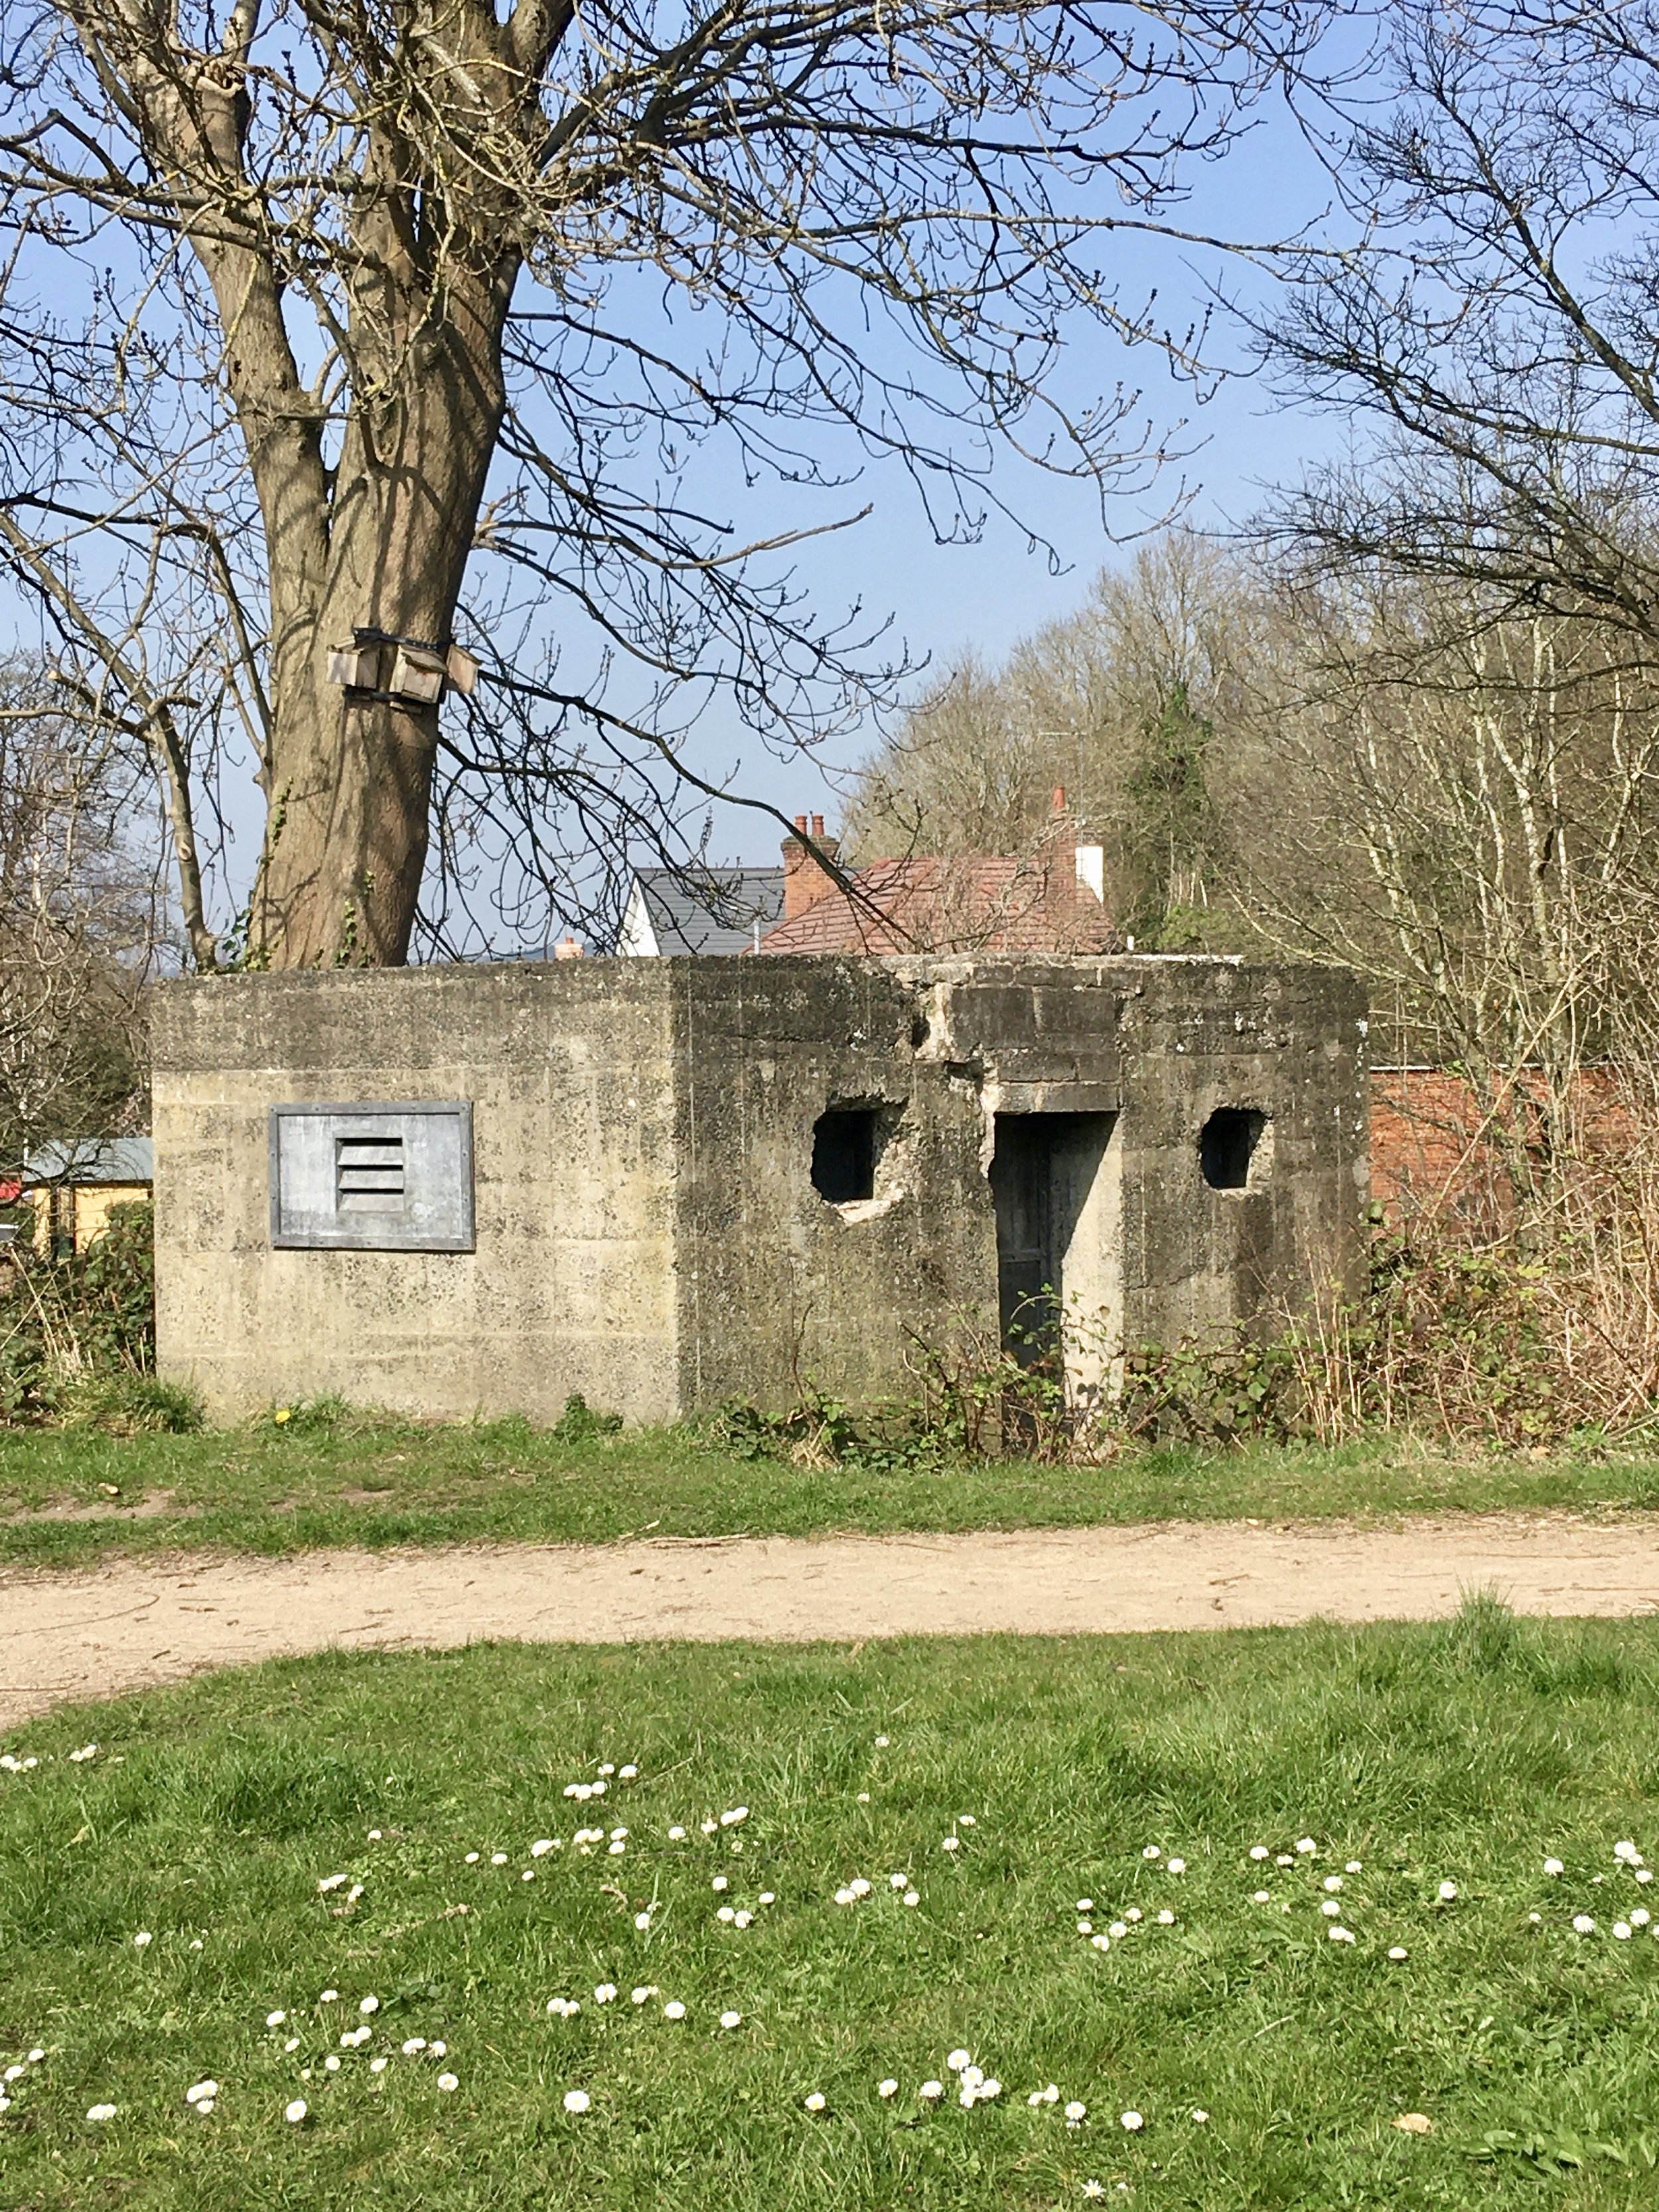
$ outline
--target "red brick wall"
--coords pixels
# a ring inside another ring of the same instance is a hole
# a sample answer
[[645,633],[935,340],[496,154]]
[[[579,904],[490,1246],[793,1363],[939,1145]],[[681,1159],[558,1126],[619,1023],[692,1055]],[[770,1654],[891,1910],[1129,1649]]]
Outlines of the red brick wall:
[[[1370,1155],[1372,1197],[1387,1209],[1390,1218],[1403,1218],[1435,1201],[1455,1218],[1507,1212],[1509,1185],[1497,1146],[1480,1132],[1486,1113],[1468,1079],[1436,1069],[1377,1069],[1370,1077]],[[1633,1134],[1630,1111],[1612,1072],[1593,1071],[1579,1077],[1574,1100],[1577,1141],[1599,1152],[1627,1146]],[[1547,1139],[1540,1082],[1524,1071],[1516,1085],[1523,1127],[1530,1115],[1540,1146]]]

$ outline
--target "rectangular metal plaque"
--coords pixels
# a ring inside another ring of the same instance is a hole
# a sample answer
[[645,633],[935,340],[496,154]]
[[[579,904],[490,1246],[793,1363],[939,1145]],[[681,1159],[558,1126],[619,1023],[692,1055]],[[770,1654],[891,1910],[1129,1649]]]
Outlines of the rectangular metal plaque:
[[465,1251],[475,1249],[471,1103],[453,1101],[280,1104],[270,1109],[270,1235],[274,1248]]

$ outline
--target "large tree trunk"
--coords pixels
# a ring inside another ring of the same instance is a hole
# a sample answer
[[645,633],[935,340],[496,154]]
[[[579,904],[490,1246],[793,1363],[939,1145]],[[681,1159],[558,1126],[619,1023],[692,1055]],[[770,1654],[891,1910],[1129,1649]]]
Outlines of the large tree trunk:
[[439,709],[347,692],[328,679],[327,654],[362,628],[440,648],[447,646],[505,404],[499,348],[513,276],[453,284],[442,315],[432,314],[398,352],[396,398],[353,414],[331,489],[326,556],[320,578],[271,544],[272,720],[264,772],[269,823],[250,927],[250,951],[267,966],[402,963],[408,952],[426,862]]
[[[260,775],[268,823],[249,918],[249,957],[264,966],[400,963],[407,956],[424,870],[438,732],[437,707],[347,691],[329,679],[328,654],[362,629],[441,649],[447,645],[505,407],[501,339],[520,264],[519,247],[485,191],[452,208],[391,115],[370,130],[343,261],[346,313],[339,340],[351,395],[338,461],[331,470],[325,454],[326,401],[301,374],[284,320],[286,275],[243,168],[243,139],[252,112],[241,74],[258,9],[242,0],[226,30],[226,58],[194,72],[185,99],[173,73],[129,55],[154,142],[202,208],[185,230],[215,293],[224,343],[223,366],[262,514],[270,610],[269,713]],[[455,0],[427,37],[447,55],[437,80],[454,116],[483,131],[519,109],[534,119],[540,59],[518,57],[515,32],[465,0]],[[556,35],[534,9],[524,33]]]

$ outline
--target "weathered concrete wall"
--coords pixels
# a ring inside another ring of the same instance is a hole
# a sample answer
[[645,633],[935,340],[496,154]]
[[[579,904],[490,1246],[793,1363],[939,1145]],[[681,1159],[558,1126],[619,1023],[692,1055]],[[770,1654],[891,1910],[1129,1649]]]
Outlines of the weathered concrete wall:
[[[1331,1280],[1356,1291],[1362,1267],[1360,1226],[1368,1191],[1364,996],[1358,980],[1340,971],[1306,967],[1249,967],[1222,962],[1150,962],[1144,985],[1126,996],[1121,1024],[1125,1129],[1133,1136],[1126,1155],[1124,1227],[1127,1340],[1171,1344],[1184,1334],[1213,1335],[1254,1317],[1270,1322]],[[1247,1188],[1212,1190],[1195,1170],[1195,1152],[1205,1121],[1218,1106],[1261,1109],[1269,1117]]]
[[[999,1237],[991,1176],[999,1115],[1092,1116],[1066,1152],[1066,1292],[1097,1316],[1092,1335],[1169,1342],[1300,1301],[1313,1280],[1355,1270],[1364,1194],[1364,1004],[1352,980],[1329,971],[1138,957],[1073,962],[750,958],[567,963],[213,980],[166,986],[155,1021],[159,1338],[165,1371],[196,1379],[216,1411],[337,1389],[349,1397],[447,1413],[556,1413],[571,1389],[641,1420],[738,1395],[786,1405],[809,1382],[854,1402],[909,1393],[914,1346],[998,1328]],[[465,1099],[473,1104],[477,1242],[472,1253],[271,1250],[268,1222],[267,1109],[278,1103]],[[875,1112],[883,1139],[870,1197],[832,1204],[812,1186],[814,1124],[842,1108]],[[1200,1172],[1199,1133],[1217,1106],[1256,1111],[1265,1125],[1243,1188],[1212,1190]]]
[[[1101,960],[763,960],[696,963],[684,988],[705,1032],[704,1054],[716,1088],[763,1048],[766,1079],[748,1079],[742,1149],[704,1149],[695,1188],[735,1210],[748,1231],[774,1224],[770,1254],[745,1233],[741,1251],[708,1262],[721,1291],[701,1327],[684,1330],[687,1358],[701,1345],[705,1380],[747,1372],[746,1387],[786,1397],[797,1371],[850,1397],[901,1386],[902,1330],[942,1340],[962,1324],[994,1322],[995,1232],[988,1176],[999,1114],[1116,1113],[1097,1201],[1080,1224],[1088,1249],[1068,1255],[1067,1298],[1084,1347],[1219,1337],[1253,1317],[1270,1323],[1332,1279],[1357,1288],[1367,1181],[1364,994],[1355,977],[1323,968],[1132,956]],[[814,1118],[830,1102],[865,1093],[906,1102],[912,1150],[896,1185],[904,1193],[880,1218],[838,1218],[812,1194],[803,1169]],[[1199,1133],[1218,1107],[1258,1110],[1267,1122],[1244,1188],[1211,1189],[1199,1170]]]
[[[806,1382],[855,1402],[913,1392],[905,1361],[917,1335],[936,1341],[963,1322],[995,1333],[997,1267],[994,1224],[981,1160],[984,1127],[978,1081],[919,1050],[912,1031],[924,1016],[916,988],[887,964],[845,957],[672,961],[683,1069],[681,1139],[687,1170],[680,1233],[683,1391],[689,1405],[749,1394],[770,1405],[792,1404]],[[814,1123],[828,1109],[879,1105],[891,1125],[869,1201],[827,1205],[811,1182]]]
[[[670,1002],[652,963],[619,961],[239,977],[175,982],[159,989],[154,1024],[158,1354],[164,1372],[195,1380],[216,1413],[335,1391],[356,1401],[458,1415],[520,1409],[538,1418],[556,1415],[573,1389],[641,1419],[668,1417],[678,1404],[672,1225],[678,1170]],[[425,1098],[473,1101],[477,1249],[470,1253],[270,1249],[266,1116],[272,1103]]]

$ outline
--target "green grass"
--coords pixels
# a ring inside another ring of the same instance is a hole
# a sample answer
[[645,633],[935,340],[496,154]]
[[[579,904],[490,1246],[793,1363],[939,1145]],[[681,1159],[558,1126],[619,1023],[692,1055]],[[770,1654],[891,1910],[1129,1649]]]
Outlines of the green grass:
[[[1209,1455],[1188,1449],[1141,1451],[1101,1468],[965,1463],[939,1469],[808,1468],[726,1455],[671,1429],[569,1443],[520,1420],[434,1427],[351,1414],[278,1425],[269,1419],[230,1431],[114,1437],[88,1428],[0,1432],[0,1560],[44,1565],[88,1563],[106,1553],[232,1548],[275,1555],[329,1544],[384,1546],[492,1540],[603,1542],[641,1534],[681,1536],[1066,1526],[1167,1518],[1318,1518],[1504,1510],[1641,1510],[1659,1508],[1659,1462],[1588,1455],[1537,1459],[1448,1455],[1399,1438],[1334,1449],[1249,1448]],[[32,1518],[61,1506],[122,1510],[146,1503],[156,1510],[141,1520]]]
[[[40,1765],[0,1777],[0,2061],[25,2067],[0,2126],[0,2203],[33,2212],[361,2207],[444,2212],[592,2206],[767,2212],[1068,2207],[1091,2181],[1170,2210],[1533,2206],[1547,2181],[1577,2208],[1651,2206],[1659,2191],[1659,1942],[1611,1934],[1648,1897],[1613,1845],[1656,1844],[1658,1626],[1522,1625],[1483,1602],[1446,1626],[1048,1643],[1015,1639],[793,1650],[477,1648],[446,1656],[353,1656],[275,1665],[36,1723],[7,1748]],[[915,2094],[958,2045],[1006,2086],[994,2104],[925,2109]],[[1103,1954],[1075,1925],[1085,1896],[1097,1931],[1133,1906],[1145,1916]],[[605,1762],[641,1770],[584,1805],[561,1794]],[[1352,1946],[1328,1940],[1322,1881],[1354,1859],[1339,1900]],[[1025,2094],[1051,2081],[1089,2108],[1079,2128]],[[624,1854],[573,1847],[580,1825],[629,1830]],[[339,2048],[366,1995],[380,1998],[366,2048]],[[185,2089],[207,2077],[222,2085],[210,2117],[187,2111]],[[714,1875],[753,1925],[720,1925]],[[701,1821],[742,1805],[748,1820],[705,1837]],[[400,2051],[413,2036],[447,2043],[444,2059]],[[852,1906],[833,1898],[855,1875],[874,1887]],[[550,1996],[580,1998],[578,2017],[549,2018]],[[914,1909],[887,1885],[892,1870],[914,1880]],[[1393,2126],[1406,2112],[1431,2118],[1427,2136]]]

